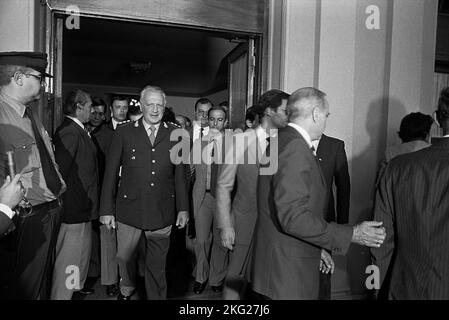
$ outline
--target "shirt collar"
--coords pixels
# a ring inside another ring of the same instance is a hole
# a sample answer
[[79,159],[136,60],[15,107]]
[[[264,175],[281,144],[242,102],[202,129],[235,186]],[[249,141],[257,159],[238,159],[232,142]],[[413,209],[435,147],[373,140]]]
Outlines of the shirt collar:
[[112,126],[113,124],[113,129],[116,130],[117,126],[120,122],[117,121],[113,118],[111,118]]
[[449,133],[448,135],[443,136],[443,138],[448,138],[449,137]]
[[25,113],[26,106],[18,101],[12,97],[3,92],[0,92],[0,96],[1,96],[3,100],[5,100],[8,104],[10,106],[22,117],[24,117]]
[[305,140],[309,147],[310,149],[313,145],[312,144],[312,141],[309,134],[308,135],[307,131],[300,126],[294,123],[288,123],[289,126],[292,127],[298,131]]
[[152,126],[156,128],[154,134],[155,136],[158,131],[159,127],[161,123],[160,121],[158,124],[148,124],[142,117],[142,122],[146,131],[148,132],[149,128]]
[[85,130],[85,126],[84,125],[80,120],[75,117],[74,117],[67,115],[65,116],[70,119],[80,126],[83,130]]

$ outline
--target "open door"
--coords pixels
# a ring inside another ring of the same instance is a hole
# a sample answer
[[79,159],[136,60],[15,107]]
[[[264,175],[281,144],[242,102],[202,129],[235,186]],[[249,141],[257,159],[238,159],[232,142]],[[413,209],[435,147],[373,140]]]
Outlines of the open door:
[[248,39],[248,40],[236,47],[228,56],[228,81],[229,103],[230,112],[229,113],[229,122],[232,129],[241,128],[244,124],[246,109],[253,104],[255,69],[255,56],[254,39]]

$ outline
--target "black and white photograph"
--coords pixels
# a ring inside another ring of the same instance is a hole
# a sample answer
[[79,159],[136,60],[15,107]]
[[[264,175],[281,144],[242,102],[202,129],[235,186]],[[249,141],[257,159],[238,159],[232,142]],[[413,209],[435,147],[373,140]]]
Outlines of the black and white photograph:
[[[348,301],[379,303],[388,300],[449,300],[449,0],[0,0],[0,302],[37,300],[92,301],[166,301],[154,306],[178,319],[257,317],[261,319],[275,318],[284,306],[293,313],[297,304],[279,305],[276,301],[320,301],[322,308]],[[122,306],[138,302],[113,302]]]

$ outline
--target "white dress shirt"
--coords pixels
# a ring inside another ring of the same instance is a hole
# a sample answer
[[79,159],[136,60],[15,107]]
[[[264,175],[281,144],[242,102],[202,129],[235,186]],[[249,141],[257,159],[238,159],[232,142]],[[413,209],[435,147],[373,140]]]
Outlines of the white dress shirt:
[[[287,124],[292,127],[298,131],[305,140],[309,147],[310,148],[314,147],[313,146],[312,141],[309,134],[308,135],[307,131],[300,126],[296,124],[292,123]],[[315,147],[315,151],[316,153],[316,149]]]
[[10,207],[5,204],[0,203],[0,211],[1,211],[5,214],[6,214],[11,220],[14,215],[14,213]]
[[[198,122],[195,121],[193,124],[193,141],[197,141],[196,140],[201,137],[201,132],[200,134],[201,127],[198,123]],[[209,134],[209,126],[205,127],[203,127],[203,136],[205,136]]]

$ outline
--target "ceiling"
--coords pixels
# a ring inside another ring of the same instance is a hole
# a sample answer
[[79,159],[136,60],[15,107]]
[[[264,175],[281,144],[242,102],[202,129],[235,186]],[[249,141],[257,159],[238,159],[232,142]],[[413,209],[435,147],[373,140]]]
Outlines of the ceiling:
[[188,96],[197,97],[207,95],[227,87],[227,67],[225,56],[241,42],[247,40],[235,39],[232,34],[212,32],[191,29],[82,17],[80,23],[80,30],[64,28],[63,41],[63,83],[91,85],[139,89],[148,84],[159,85],[168,95]]

